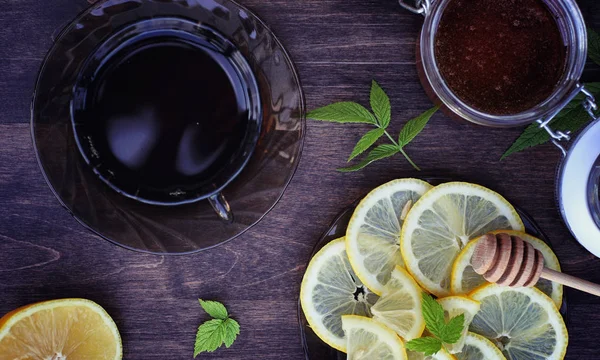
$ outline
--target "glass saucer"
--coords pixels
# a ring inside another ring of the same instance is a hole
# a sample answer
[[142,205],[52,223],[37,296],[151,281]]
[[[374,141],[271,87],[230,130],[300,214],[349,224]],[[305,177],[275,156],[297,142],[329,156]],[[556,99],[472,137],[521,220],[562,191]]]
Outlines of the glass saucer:
[[[312,330],[305,317],[301,307],[300,301],[298,301],[298,314],[302,344],[306,360],[346,360],[346,354],[336,350],[321,340]],[[312,251],[311,258],[322,248],[328,243],[345,235],[346,229],[356,207],[362,198],[362,197],[348,207],[340,212],[333,221],[328,230],[324,232]],[[546,236],[532,218],[520,209],[516,208],[517,212],[523,221],[527,233],[544,241],[550,246],[551,245]],[[559,311],[567,323],[567,306],[566,291],[564,291],[562,305]],[[422,179],[434,185],[436,185],[453,180],[443,178],[426,178]]]
[[[40,167],[48,184],[62,205],[83,225],[105,239],[129,249],[158,254],[184,254],[210,248],[238,236],[255,224],[271,210],[279,200],[297,168],[302,149],[305,130],[305,115],[304,98],[297,74],[289,55],[275,36],[261,20],[249,10],[231,0],[181,0],[175,1],[153,0],[107,0],[98,2],[83,12],[60,32],[44,61],[39,73],[33,98],[31,125],[33,142]],[[141,21],[160,17],[184,19],[215,29],[236,45],[250,65],[258,83],[263,112],[262,129],[254,152],[245,168],[222,192],[235,216],[232,223],[221,221],[208,201],[170,207],[145,204],[128,198],[110,188],[96,176],[80,154],[73,133],[70,116],[72,93],[77,76],[86,59],[103,41],[122,28]]]

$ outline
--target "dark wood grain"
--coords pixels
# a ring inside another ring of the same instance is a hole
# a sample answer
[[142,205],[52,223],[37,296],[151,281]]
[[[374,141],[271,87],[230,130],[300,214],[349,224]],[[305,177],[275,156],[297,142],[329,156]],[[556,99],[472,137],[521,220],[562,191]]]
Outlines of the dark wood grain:
[[[0,0],[0,193],[0,315],[30,302],[61,297],[86,297],[101,303],[115,319],[123,337],[126,359],[191,359],[196,326],[205,318],[195,300],[199,297],[224,301],[241,324],[243,331],[234,346],[202,357],[236,359],[303,359],[296,313],[300,281],[314,243],[338,212],[373,187],[397,177],[433,175],[454,176],[483,184],[497,190],[532,215],[549,236],[566,273],[600,283],[600,261],[576,243],[563,224],[555,204],[554,189],[556,167],[560,159],[558,151],[548,145],[498,161],[502,153],[518,135],[521,129],[496,130],[459,125],[438,113],[429,126],[406,150],[425,171],[418,173],[399,157],[388,159],[355,174],[340,174],[333,170],[343,164],[352,147],[366,129],[362,126],[340,126],[309,121],[304,151],[298,172],[279,204],[261,223],[236,240],[206,252],[188,256],[166,257],[140,254],[119,248],[87,232],[62,209],[46,185],[36,162],[29,134],[29,104],[36,73],[56,31],[89,4],[84,0]],[[392,130],[397,132],[405,120],[432,106],[418,82],[415,66],[415,41],[422,19],[403,11],[394,0],[247,0],[242,2],[262,16],[286,45],[298,67],[309,108],[349,99],[366,103],[369,84],[374,77],[389,92],[393,108]],[[568,290],[570,344],[567,359],[597,359],[596,344],[600,326],[600,300],[592,296]],[[600,29],[600,2],[592,0],[579,1],[590,26]],[[598,70],[591,67],[585,77],[598,80]]]

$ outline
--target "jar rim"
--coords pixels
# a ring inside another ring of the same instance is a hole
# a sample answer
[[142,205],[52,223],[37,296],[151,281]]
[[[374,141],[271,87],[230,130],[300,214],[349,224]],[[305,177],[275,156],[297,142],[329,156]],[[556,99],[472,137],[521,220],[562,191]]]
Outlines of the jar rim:
[[426,16],[420,38],[420,53],[425,75],[431,87],[437,96],[452,112],[469,121],[480,125],[496,127],[511,127],[529,124],[539,120],[546,120],[552,118],[580,92],[579,80],[583,72],[587,56],[587,32],[581,11],[574,0],[543,0],[557,20],[567,48],[567,55],[564,74],[550,96],[541,103],[532,108],[520,113],[507,115],[494,115],[483,112],[472,107],[456,96],[446,83],[439,69],[435,56],[435,40],[439,23],[450,0],[433,1]]

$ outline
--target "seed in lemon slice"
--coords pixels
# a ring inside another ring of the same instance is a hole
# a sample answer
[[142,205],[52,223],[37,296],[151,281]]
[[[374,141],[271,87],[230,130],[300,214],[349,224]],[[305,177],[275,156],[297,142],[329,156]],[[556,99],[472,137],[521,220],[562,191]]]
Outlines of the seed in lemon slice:
[[[487,283],[485,279],[474,271],[470,263],[475,247],[476,241],[472,241],[464,248],[457,257],[453,266],[451,280],[451,292],[454,294],[468,294],[476,288]],[[491,233],[505,233],[512,236],[517,236],[528,242],[543,254],[545,267],[557,271],[561,271],[560,265],[556,256],[550,247],[543,241],[523,232],[510,230],[499,230]],[[537,288],[552,298],[558,308],[561,306],[563,297],[563,285],[540,278],[535,286]]]
[[467,335],[469,326],[472,320],[479,310],[480,308],[480,302],[463,296],[449,296],[451,297],[442,298],[437,300],[444,310],[446,321],[447,321],[451,318],[464,314],[464,326],[462,334],[459,340],[452,344],[446,344],[446,348],[451,354],[455,354],[461,352],[465,343],[465,339]]
[[423,288],[439,297],[450,295],[450,281],[452,266],[459,252],[473,239],[494,230],[503,229],[524,230],[523,223],[513,207],[501,196],[493,191],[478,185],[461,182],[450,182],[438,186],[426,193],[410,210],[403,225],[401,240],[401,252],[406,268]]
[[404,266],[400,252],[400,233],[405,218],[412,205],[424,194],[433,187],[427,183],[416,179],[398,179],[379,186],[369,193],[359,204],[353,214],[348,226],[346,237],[346,245],[349,258],[353,268],[363,283],[377,294],[381,294],[395,267],[399,265]]
[[362,284],[350,266],[346,253],[344,237],[329,243],[314,255],[307,268],[301,285],[300,298],[302,308],[309,325],[318,337],[329,345],[342,352],[346,352],[346,341],[342,327],[342,315],[350,315],[354,314],[364,316],[371,317],[371,307],[377,301],[378,297]]
[[470,332],[468,332],[465,339],[465,345],[460,353],[456,354],[457,360],[506,360],[505,356],[502,353],[491,341],[477,334]]
[[117,360],[122,359],[122,347],[121,340],[117,327],[112,319],[101,306],[89,300],[81,299],[61,299],[37,303],[14,310],[0,319],[0,359],[27,359],[86,360],[90,359],[99,360]]
[[568,334],[564,322],[553,301],[546,295],[536,288],[517,288],[503,287],[496,284],[490,284],[477,289],[469,297],[481,302],[481,308],[471,323],[469,330],[485,337],[497,346],[508,360],[556,360],[564,358],[568,342]]
[[456,357],[449,354],[445,351],[441,350],[436,353],[432,355],[425,356],[424,353],[407,350],[407,356],[408,360],[457,360]]
[[394,331],[388,328],[384,325],[372,319],[365,317],[353,315],[346,315],[342,317],[343,330],[345,331],[347,342],[347,359],[356,360],[405,360],[407,357],[404,344]]
[[391,274],[391,278],[386,285],[380,298],[371,309],[374,319],[381,322],[393,330],[407,342],[415,338],[420,337],[425,327],[425,322],[423,317],[421,308],[422,290],[406,270],[401,267],[397,266]]

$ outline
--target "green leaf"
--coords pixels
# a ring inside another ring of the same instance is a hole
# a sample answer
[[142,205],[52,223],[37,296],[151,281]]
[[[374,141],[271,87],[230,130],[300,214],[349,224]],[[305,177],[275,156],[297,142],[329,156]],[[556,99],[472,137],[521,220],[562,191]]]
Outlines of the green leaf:
[[454,317],[447,323],[445,325],[442,331],[442,335],[440,338],[444,343],[453,344],[457,342],[460,338],[462,334],[464,327],[464,319],[465,317],[463,313],[459,315]]
[[392,156],[400,151],[396,146],[389,144],[380,145],[371,151],[362,161],[355,165],[349,167],[337,169],[342,172],[350,172],[357,171],[367,166],[373,162],[378,160]]
[[[557,114],[550,124],[553,129],[565,132],[570,130],[573,134],[591,120],[588,114],[583,108],[581,103],[584,99],[584,94],[579,94],[575,99],[568,104],[562,111]],[[544,129],[539,128],[539,124],[535,123],[529,125],[511,146],[502,156],[501,160],[515,153],[550,141],[550,137]],[[597,97],[600,96],[600,83],[588,83],[584,86]]]
[[229,348],[233,343],[236,339],[240,332],[240,326],[239,324],[236,320],[229,318],[225,321],[224,327],[225,325],[225,330],[224,343],[227,348]]
[[[592,82],[584,84],[587,89],[589,90],[596,96],[600,95],[600,82]],[[583,99],[583,95],[582,94],[578,95]]]
[[588,36],[588,57],[597,64],[600,65],[600,34],[599,34],[591,28],[589,27],[587,28]]
[[365,134],[358,142],[352,152],[348,160],[349,161],[353,159],[365,151],[369,148],[384,134],[385,130],[386,129],[378,128],[370,131]]
[[503,155],[502,154],[501,160],[503,160],[507,157],[517,152],[523,151],[528,148],[548,142],[550,138],[548,134],[545,130],[539,128],[538,123],[534,123],[529,125],[519,137]]
[[194,350],[194,357],[195,357],[202,352],[213,352],[221,346],[225,338],[225,321],[220,319],[212,319],[199,326],[196,338]]
[[440,107],[435,107],[430,109],[416,117],[408,121],[399,134],[399,138],[398,142],[401,147],[405,146],[413,140],[424,128],[432,116]]
[[205,301],[199,298],[199,302],[203,309],[212,317],[218,319],[224,320],[228,318],[228,313],[225,307],[222,303],[215,301]]
[[442,342],[438,339],[431,337],[420,337],[422,338],[417,338],[410,341],[405,344],[406,348],[412,351],[423,352],[425,356],[429,356],[434,354],[441,350],[442,346]]
[[229,348],[236,339],[240,331],[239,323],[233,319],[229,318],[227,310],[222,303],[215,301],[205,301],[199,298],[199,302],[202,307],[210,316],[216,318],[203,323],[198,329],[194,349],[194,358],[199,354],[203,352],[213,352],[224,344]]
[[373,115],[366,108],[359,104],[354,102],[339,102],[319,108],[312,111],[307,114],[307,118],[315,120],[326,121],[341,123],[364,123],[377,125],[377,121]]
[[372,80],[372,83],[370,95],[370,104],[373,111],[376,116],[379,126],[383,128],[387,128],[390,122],[391,118],[391,106],[390,101],[388,96],[375,80]]
[[[552,128],[555,130],[575,132],[592,119],[589,116],[580,103],[584,100],[584,95],[580,94],[575,99],[568,104],[562,111],[557,114],[551,123]],[[523,151],[528,148],[548,142],[551,138],[546,131],[539,128],[539,124],[535,123],[528,126],[520,136],[502,156],[501,160],[517,152]],[[600,83],[588,83],[584,86],[593,93],[596,97],[600,96]]]
[[443,308],[431,295],[424,293],[422,295],[422,311],[423,315],[426,325],[427,329],[435,336],[443,340],[443,332],[445,325],[444,312]]

